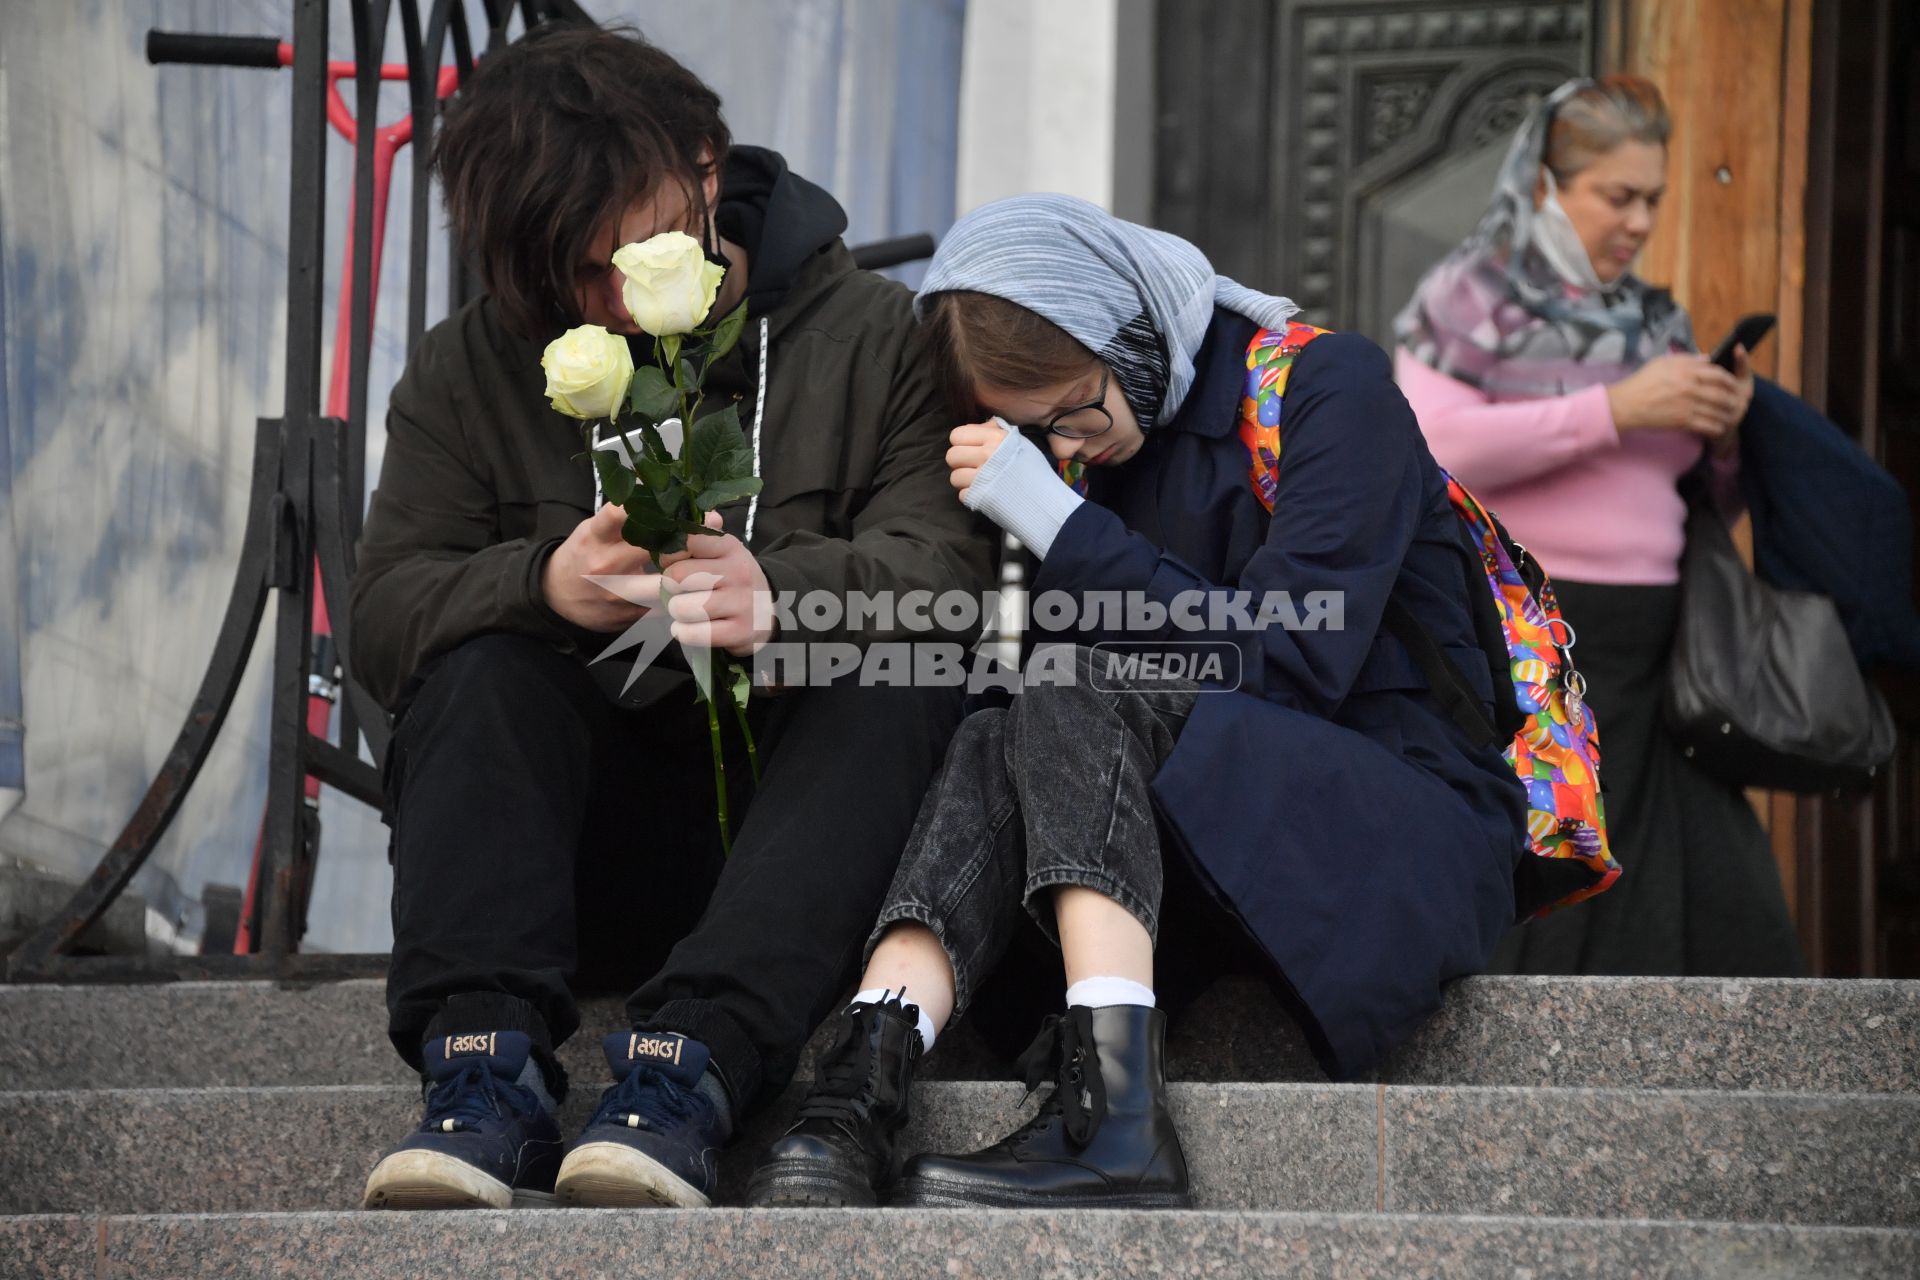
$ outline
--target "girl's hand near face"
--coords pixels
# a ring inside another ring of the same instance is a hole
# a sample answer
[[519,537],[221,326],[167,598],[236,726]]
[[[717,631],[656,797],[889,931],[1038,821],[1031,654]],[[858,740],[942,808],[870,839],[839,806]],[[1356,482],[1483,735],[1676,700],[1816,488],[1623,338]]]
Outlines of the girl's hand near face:
[[950,470],[950,480],[963,504],[979,471],[991,456],[1015,434],[1001,425],[997,420],[958,426],[950,432],[950,447],[945,457]]

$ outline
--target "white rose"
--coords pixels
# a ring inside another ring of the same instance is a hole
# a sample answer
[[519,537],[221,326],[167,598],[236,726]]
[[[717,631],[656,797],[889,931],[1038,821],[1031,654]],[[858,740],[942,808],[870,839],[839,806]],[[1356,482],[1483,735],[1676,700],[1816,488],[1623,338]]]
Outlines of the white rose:
[[708,318],[725,269],[707,261],[698,240],[678,231],[657,235],[645,241],[624,245],[613,254],[612,263],[624,275],[623,302],[641,330],[656,337],[688,334]]
[[555,410],[578,419],[615,419],[624,405],[634,368],[627,340],[599,325],[581,325],[566,332],[546,346],[541,363],[547,379],[546,393]]

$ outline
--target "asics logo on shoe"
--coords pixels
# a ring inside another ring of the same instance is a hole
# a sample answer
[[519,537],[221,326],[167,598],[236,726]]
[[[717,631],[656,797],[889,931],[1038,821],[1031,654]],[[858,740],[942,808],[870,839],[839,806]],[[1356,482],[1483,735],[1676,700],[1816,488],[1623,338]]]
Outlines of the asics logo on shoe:
[[635,1033],[630,1036],[628,1055],[629,1060],[651,1059],[679,1065],[686,1038],[680,1035],[652,1036]]
[[460,1054],[485,1054],[492,1057],[496,1051],[497,1033],[446,1036],[443,1056],[450,1057]]

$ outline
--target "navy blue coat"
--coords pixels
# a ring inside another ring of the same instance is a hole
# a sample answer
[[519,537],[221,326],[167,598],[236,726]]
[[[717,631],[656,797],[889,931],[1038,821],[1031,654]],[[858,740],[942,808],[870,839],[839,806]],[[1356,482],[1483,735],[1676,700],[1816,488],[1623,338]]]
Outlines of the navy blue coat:
[[[1296,358],[1284,397],[1277,496],[1271,518],[1252,492],[1238,423],[1253,322],[1218,311],[1197,360],[1198,378],[1178,415],[1154,429],[1132,461],[1090,471],[1088,499],[1058,532],[1032,590],[1143,592],[1166,604],[1185,591],[1286,591],[1297,606],[1313,591],[1344,592],[1344,630],[1243,630],[1230,637],[1245,658],[1240,690],[1204,692],[1152,787],[1162,817],[1215,893],[1272,961],[1280,990],[1294,1005],[1325,1068],[1338,1079],[1363,1074],[1440,1006],[1442,982],[1480,970],[1514,915],[1514,872],[1524,850],[1525,792],[1495,749],[1469,740],[1437,707],[1411,654],[1381,627],[1386,601],[1395,594],[1490,700],[1487,657],[1476,644],[1465,592],[1476,589],[1443,481],[1381,349],[1357,334],[1320,336]],[[1121,638],[1081,632],[1081,642]]]
[[1753,520],[1755,572],[1776,587],[1821,593],[1834,600],[1860,665],[1920,669],[1920,622],[1913,605],[1910,515],[1904,488],[1841,429],[1798,398],[1766,379],[1756,379],[1754,398],[1740,433],[1740,482]]

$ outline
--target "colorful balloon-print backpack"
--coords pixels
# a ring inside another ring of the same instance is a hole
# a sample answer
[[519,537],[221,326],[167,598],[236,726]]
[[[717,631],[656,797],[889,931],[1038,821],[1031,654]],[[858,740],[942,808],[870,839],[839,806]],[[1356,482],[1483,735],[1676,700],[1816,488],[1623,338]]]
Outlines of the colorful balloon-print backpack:
[[[1456,722],[1473,737],[1500,747],[1529,795],[1528,833],[1532,852],[1515,878],[1518,916],[1540,915],[1605,891],[1622,871],[1609,851],[1599,777],[1598,728],[1584,698],[1585,685],[1570,656],[1576,634],[1560,615],[1552,584],[1544,570],[1458,481],[1447,475],[1448,496],[1463,528],[1463,548],[1484,572],[1489,594],[1475,593],[1475,626],[1497,691],[1506,680],[1515,696],[1496,700],[1495,723],[1488,724],[1472,684],[1404,606],[1390,600],[1385,622],[1417,660],[1432,690]],[[1325,330],[1293,322],[1281,330],[1260,330],[1249,345],[1239,434],[1248,451],[1252,488],[1270,514],[1276,497],[1283,396],[1294,357]]]

